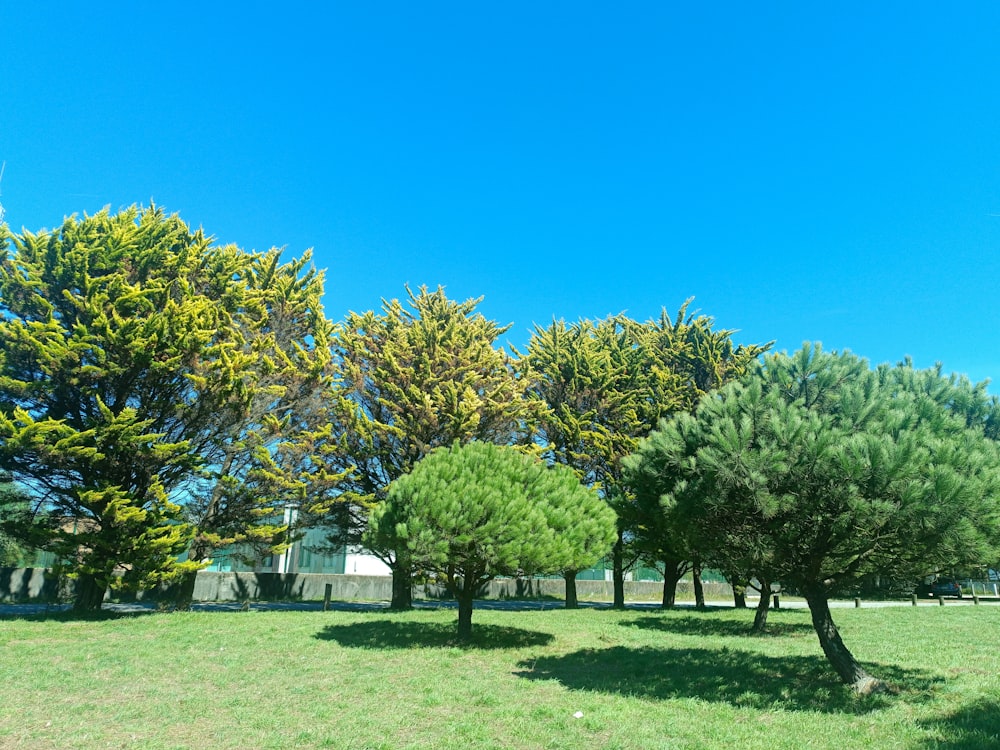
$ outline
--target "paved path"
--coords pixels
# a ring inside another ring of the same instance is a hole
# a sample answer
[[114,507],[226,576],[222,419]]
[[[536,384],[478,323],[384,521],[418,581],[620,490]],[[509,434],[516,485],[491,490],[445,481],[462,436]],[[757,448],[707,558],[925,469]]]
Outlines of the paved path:
[[[238,602],[199,602],[192,605],[192,610],[230,612],[247,610],[254,611],[323,611],[322,602],[250,602],[248,606]],[[561,609],[565,606],[561,600],[477,600],[474,608],[481,610],[533,611]],[[22,617],[68,612],[71,605],[21,604],[0,604],[0,617]],[[331,611],[373,611],[388,610],[388,602],[330,602]],[[106,603],[103,607],[104,611],[123,613],[152,613],[157,611],[156,603]],[[455,608],[456,602],[448,600],[418,600],[414,602],[415,609]],[[874,608],[912,606],[909,600],[861,601],[862,608]],[[804,600],[793,598],[780,598],[780,609],[806,609]],[[660,610],[659,604],[654,602],[627,602],[625,608],[635,610]],[[962,599],[945,599],[945,606],[974,606],[973,599],[966,597]],[[610,602],[580,602],[581,608],[611,609]],[[732,601],[710,601],[705,603],[709,608],[732,609]],[[835,600],[830,602],[831,608],[854,608],[854,600]],[[920,599],[917,606],[940,606],[936,599]],[[980,597],[982,605],[999,605],[1000,599]],[[693,602],[679,602],[676,609],[694,609]],[[756,601],[748,599],[748,608],[756,607]]]

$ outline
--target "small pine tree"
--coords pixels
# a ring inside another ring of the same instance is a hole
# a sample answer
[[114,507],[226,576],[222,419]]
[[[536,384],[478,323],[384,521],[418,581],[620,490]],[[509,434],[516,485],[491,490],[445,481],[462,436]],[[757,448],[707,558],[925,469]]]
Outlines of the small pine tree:
[[594,491],[583,486],[572,471],[561,465],[550,466],[511,448],[477,442],[435,450],[390,486],[387,499],[373,510],[368,537],[374,545],[404,550],[413,563],[440,576],[459,604],[458,635],[463,640],[470,638],[473,601],[480,588],[494,577],[553,573],[571,566],[589,566],[610,548],[615,536],[615,515]]

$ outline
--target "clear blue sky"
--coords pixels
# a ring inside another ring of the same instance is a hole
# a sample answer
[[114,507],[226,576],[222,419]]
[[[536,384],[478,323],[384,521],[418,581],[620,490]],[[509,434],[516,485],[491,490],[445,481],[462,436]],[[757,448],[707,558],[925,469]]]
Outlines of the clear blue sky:
[[508,338],[523,345],[533,324],[626,312],[639,320],[677,309],[686,298],[745,343],[776,339],[778,349],[796,349],[805,339],[852,350],[878,363],[904,357],[1000,382],[1000,4],[993,2],[800,3],[406,3],[0,2],[4,42],[0,52],[0,159],[7,162],[0,197],[12,229],[54,227],[67,215],[154,201],[223,241],[255,250],[284,245],[291,256],[313,247],[318,265],[328,268],[326,312],[334,320],[404,294],[403,285],[444,285],[454,299],[485,295],[482,312],[513,326]]

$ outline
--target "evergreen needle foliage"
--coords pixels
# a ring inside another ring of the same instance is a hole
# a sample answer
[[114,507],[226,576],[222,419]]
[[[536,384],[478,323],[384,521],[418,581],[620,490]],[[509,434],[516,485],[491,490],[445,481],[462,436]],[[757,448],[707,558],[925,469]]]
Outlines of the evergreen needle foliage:
[[386,501],[375,507],[368,537],[374,546],[404,550],[415,564],[440,576],[459,603],[459,637],[466,639],[471,635],[472,602],[480,588],[494,577],[545,574],[590,565],[608,551],[614,539],[615,520],[613,512],[594,491],[582,486],[574,472],[561,465],[548,467],[538,459],[504,446],[478,442],[438,449],[420,461],[411,472],[391,483]]
[[[520,356],[518,365],[530,386],[530,392],[548,406],[539,423],[539,435],[548,445],[548,457],[573,469],[584,483],[597,489],[619,513],[619,539],[613,551],[617,606],[624,606],[623,571],[640,554],[659,566],[672,584],[665,588],[673,597],[673,587],[681,575],[689,570],[692,557],[679,537],[664,548],[665,536],[659,535],[658,544],[649,544],[650,536],[636,533],[651,520],[638,514],[623,475],[622,460],[636,449],[638,441],[656,426],[660,419],[679,411],[691,411],[703,394],[744,373],[770,345],[733,346],[731,330],[714,329],[710,316],[688,314],[689,299],[672,319],[664,310],[659,319],[640,323],[620,314],[597,322],[584,320],[571,324],[556,320],[545,329],[537,325],[524,355]],[[575,606],[575,570],[566,570],[567,606]],[[639,539],[645,546],[632,545],[628,554],[625,539]]]
[[[497,347],[497,339],[509,329],[475,312],[480,300],[450,301],[442,288],[432,291],[422,287],[416,294],[407,288],[408,306],[395,299],[384,303],[382,312],[351,313],[336,331],[334,348],[339,380],[329,434],[315,446],[331,472],[345,474],[334,505],[317,504],[312,511],[341,530],[336,541],[357,541],[356,530],[364,528],[370,508],[385,497],[390,483],[407,472],[433,448],[477,440],[518,445],[530,453],[535,450],[529,440],[542,405],[526,397],[526,383],[516,375],[506,353]],[[394,547],[373,541],[375,551],[393,570],[393,607],[403,609],[410,607],[412,576],[410,561]]]
[[742,559],[744,568],[805,595],[822,648],[840,677],[861,692],[880,688],[879,683],[861,667],[841,641],[826,602],[833,594],[849,592],[870,574],[911,579],[958,564],[992,562],[1000,528],[1000,449],[987,435],[994,430],[999,408],[980,385],[942,376],[940,369],[915,370],[910,363],[870,369],[866,361],[848,353],[828,353],[808,344],[793,355],[769,355],[744,382],[731,384],[701,402],[695,414],[679,414],[663,423],[626,463],[634,487],[649,508],[662,503],[662,512],[690,529],[706,559],[727,564]]
[[32,498],[32,511],[14,531],[29,546],[53,552],[76,579],[76,607],[98,609],[109,585],[144,587],[192,574],[210,549],[243,538],[274,541],[282,529],[262,522],[287,495],[279,492],[278,439],[297,418],[290,410],[320,377],[329,356],[319,300],[321,277],[304,270],[306,261],[279,266],[276,252],[250,255],[233,246],[219,246],[158,207],[132,208],[113,216],[106,212],[66,220],[58,230],[12,237],[4,228],[0,250],[0,464]]

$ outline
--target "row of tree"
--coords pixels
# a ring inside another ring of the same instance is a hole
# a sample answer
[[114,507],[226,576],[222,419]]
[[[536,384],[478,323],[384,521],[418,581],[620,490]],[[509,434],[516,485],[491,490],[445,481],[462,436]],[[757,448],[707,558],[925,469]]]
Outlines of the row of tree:
[[[702,393],[743,372],[766,347],[733,347],[730,331],[713,331],[711,319],[686,312],[641,324],[624,316],[536,328],[525,353],[503,351],[499,340],[508,329],[477,313],[478,300],[450,301],[442,289],[407,291],[408,298],[333,324],[322,313],[323,274],[312,268],[309,256],[283,264],[277,251],[251,254],[233,246],[220,246],[156,206],[67,219],[58,230],[16,235],[3,228],[0,268],[0,468],[10,473],[31,502],[5,502],[3,529],[29,547],[53,553],[76,580],[76,608],[97,609],[110,586],[134,588],[179,581],[180,603],[190,599],[196,572],[215,552],[236,545],[258,556],[285,548],[295,531],[281,521],[285,507],[295,506],[303,523],[329,526],[334,543],[360,542],[373,507],[386,498],[390,486],[436,448],[477,441],[516,446],[524,452],[570,468],[614,509],[630,503],[620,464],[661,416],[693,407]],[[403,550],[368,540],[394,573],[393,607],[409,607],[413,564]],[[629,531],[620,520],[614,550],[617,603],[622,604]],[[573,604],[575,572],[592,561],[581,559],[564,570]]]
[[[843,677],[863,690],[872,683],[840,643],[825,600],[871,573],[922,574],[969,559],[988,560],[988,542],[997,538],[993,455],[999,411],[983,386],[904,365],[873,370],[862,359],[805,348],[793,356],[765,355],[770,345],[734,346],[730,330],[715,330],[711,319],[687,311],[641,323],[625,316],[536,327],[524,352],[503,350],[499,339],[509,330],[477,313],[478,299],[459,303],[426,288],[333,325],[321,311],[323,275],[312,268],[309,256],[283,264],[278,252],[252,253],[218,244],[156,207],[67,219],[57,231],[13,235],[4,226],[0,254],[0,465],[23,492],[2,494],[4,532],[24,545],[53,552],[76,580],[76,608],[98,608],[109,586],[139,587],[177,581],[180,605],[190,601],[196,571],[217,551],[237,545],[252,555],[283,550],[297,531],[281,521],[292,506],[304,524],[327,526],[335,544],[364,542],[393,569],[393,607],[408,608],[414,570],[436,570],[463,597],[472,583],[500,573],[561,572],[567,581],[567,606],[575,605],[575,574],[603,552],[601,523],[566,547],[584,517],[551,496],[544,529],[559,529],[563,553],[497,556],[504,564],[486,564],[469,549],[522,549],[476,540],[445,555],[434,533],[455,538],[457,519],[475,518],[481,528],[499,528],[459,502],[433,502],[421,487],[461,470],[483,479],[475,506],[500,508],[481,467],[498,460],[493,476],[527,476],[510,451],[537,465],[561,466],[592,494],[575,497],[585,516],[598,517],[586,497],[611,510],[615,605],[624,606],[624,571],[639,559],[656,563],[665,577],[665,606],[680,575],[708,564],[725,572],[738,590],[753,580],[764,590],[778,580],[806,594],[823,647]],[[505,446],[502,459],[460,450],[471,443]],[[414,516],[413,500],[455,518]],[[456,574],[455,555],[470,562]]]

